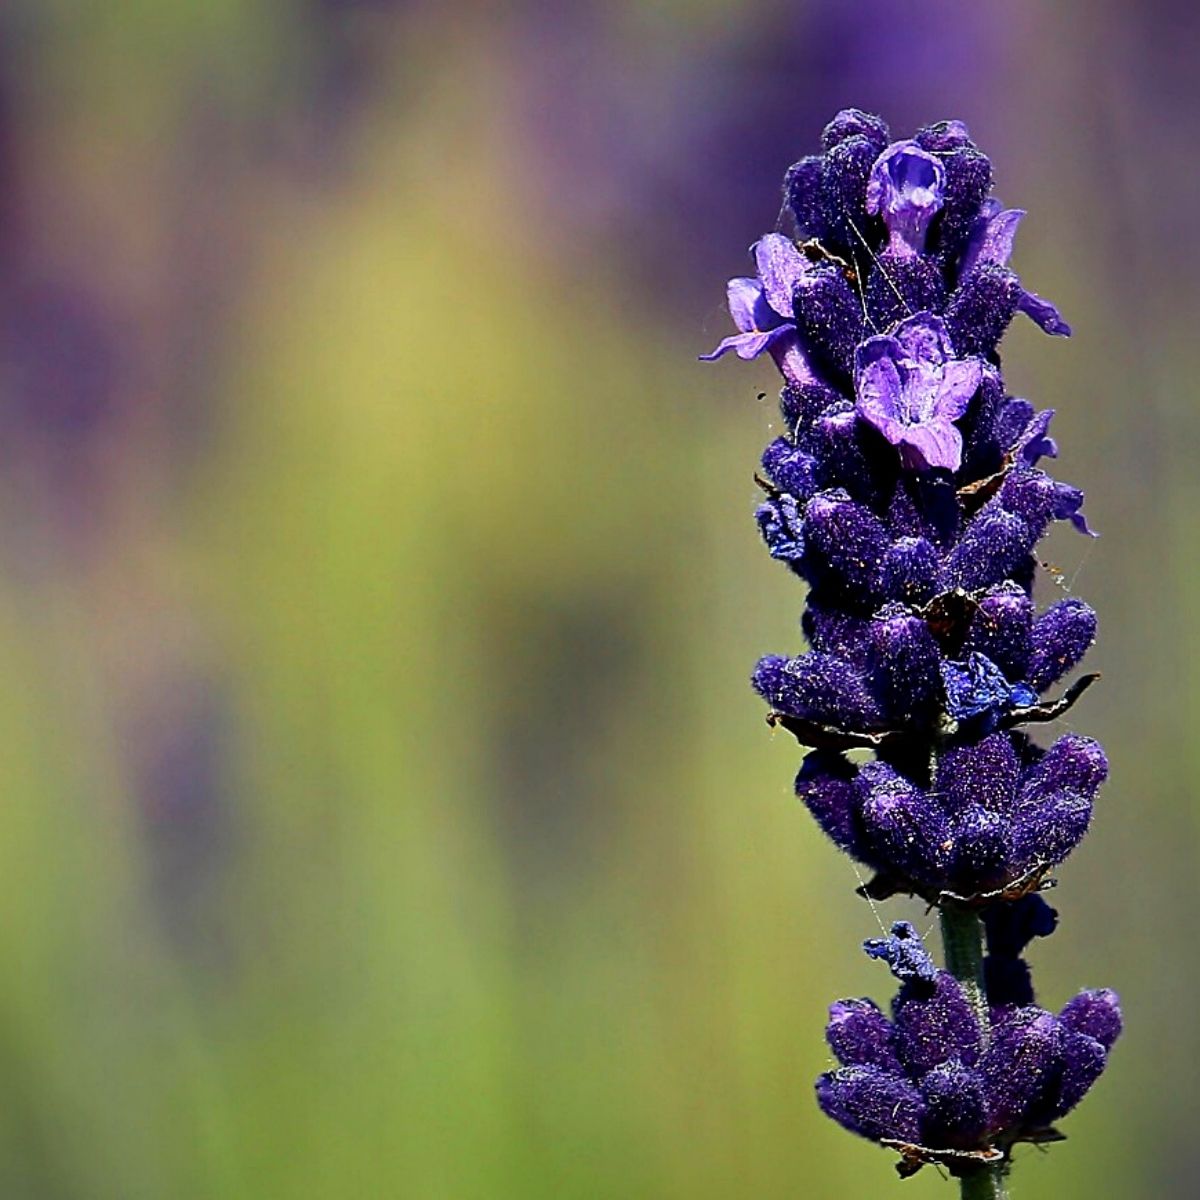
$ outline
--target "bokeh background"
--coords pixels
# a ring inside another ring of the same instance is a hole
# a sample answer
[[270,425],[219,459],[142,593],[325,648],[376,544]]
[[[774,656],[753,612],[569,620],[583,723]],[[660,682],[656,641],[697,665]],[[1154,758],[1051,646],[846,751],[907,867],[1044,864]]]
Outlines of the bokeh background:
[[[790,796],[798,749],[767,730],[745,677],[760,652],[798,649],[796,584],[759,549],[751,474],[775,421],[771,365],[695,362],[727,329],[722,287],[777,215],[779,178],[839,106],[875,107],[899,130],[961,116],[997,164],[1000,195],[1030,210],[1016,260],[1029,285],[1059,302],[1077,331],[1066,344],[1019,323],[1006,342],[1009,385],[1058,411],[1063,476],[1086,487],[1099,542],[1056,534],[1042,593],[1079,592],[1101,612],[1103,681],[1065,722],[1104,739],[1115,767],[1089,841],[1061,872],[1061,933],[1031,952],[1042,998],[1054,1008],[1081,985],[1118,987],[1129,1026],[1107,1075],[1050,1153],[1018,1152],[1018,1197],[1193,1196],[1197,1108],[1198,710],[1196,314],[1199,300],[1200,15],[1173,0],[561,2],[441,0],[3,0],[0,45],[0,1192],[34,1200],[661,1198],[952,1196],[933,1170],[896,1184],[889,1157],[824,1121],[811,1099],[826,1004],[844,994],[890,995],[890,978],[857,949],[878,917],[851,893],[857,879]],[[882,917],[929,916],[893,901]]]

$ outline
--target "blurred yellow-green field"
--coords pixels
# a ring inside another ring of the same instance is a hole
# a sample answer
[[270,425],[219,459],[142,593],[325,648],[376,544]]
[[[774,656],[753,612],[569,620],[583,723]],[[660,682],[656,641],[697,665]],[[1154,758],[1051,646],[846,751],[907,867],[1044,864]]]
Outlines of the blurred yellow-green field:
[[899,900],[877,914],[852,894],[857,880],[790,794],[797,747],[766,728],[746,675],[760,653],[799,650],[797,584],[762,553],[752,522],[754,465],[775,421],[771,367],[696,363],[726,329],[723,284],[776,215],[778,180],[842,105],[879,109],[897,129],[958,115],[997,162],[1000,194],[1030,211],[1017,255],[1023,277],[1061,303],[1076,331],[1069,343],[1015,328],[1005,345],[1009,385],[1056,409],[1064,477],[1086,488],[1098,542],[1056,534],[1045,588],[1084,594],[1100,613],[1103,681],[1065,721],[1105,742],[1113,767],[1091,838],[1060,874],[1061,932],[1032,952],[1042,997],[1054,1008],[1081,985],[1121,991],[1128,1031],[1063,1146],[1017,1153],[1014,1197],[1191,1197],[1197,1062],[1198,647],[1196,345],[1200,15],[1183,2],[844,3],[396,0],[4,0],[0,24],[0,1194],[23,1200],[359,1200],[709,1200],[956,1195],[931,1169],[901,1185],[887,1156],[822,1118],[812,1098],[828,1002],[891,987],[857,947],[890,917],[934,918]]

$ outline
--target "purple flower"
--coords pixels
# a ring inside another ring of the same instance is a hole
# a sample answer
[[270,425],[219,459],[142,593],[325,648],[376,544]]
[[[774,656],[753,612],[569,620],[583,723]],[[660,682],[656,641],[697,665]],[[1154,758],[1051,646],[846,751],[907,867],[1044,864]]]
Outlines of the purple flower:
[[961,464],[963,440],[955,422],[963,416],[982,379],[984,366],[979,359],[955,359],[944,322],[934,314],[921,312],[900,323],[892,334],[869,338],[858,347],[855,360],[856,412],[899,449],[904,466],[917,471],[940,467],[955,472]]
[[962,662],[944,660],[941,664],[942,681],[946,699],[946,712],[955,720],[962,721],[992,713],[997,713],[1014,706],[1027,707],[1037,702],[1037,693],[1025,683],[1011,684],[999,667],[982,653],[973,650]]
[[[1091,817],[1094,799],[1107,775],[1107,760],[1096,741],[1068,733],[1045,752],[1008,730],[983,735],[976,728],[971,742],[954,746],[943,754],[931,787],[878,760],[856,765],[824,749],[809,755],[795,782],[796,794],[841,849],[891,882],[891,889],[916,893],[935,903],[947,893],[968,897],[993,892],[1063,861],[1083,837]],[[808,703],[816,712],[822,704],[832,707],[839,698],[821,699],[816,687],[845,687],[846,665],[838,673],[825,658],[821,675],[811,681]],[[760,665],[760,690],[766,673],[776,659]]]
[[899,256],[911,256],[923,252],[929,226],[944,204],[945,170],[940,160],[913,141],[900,141],[892,144],[881,154],[872,167],[866,190],[866,209],[872,216],[882,216],[890,236],[890,249]]
[[886,961],[897,978],[903,981],[916,979],[929,983],[936,980],[937,970],[914,926],[908,921],[898,921],[892,924],[891,933],[887,937],[865,941],[863,948],[869,957]]
[[[999,201],[992,199],[987,201],[970,234],[960,267],[961,278],[968,278],[978,267],[991,266],[1006,267],[1012,254],[1017,227],[1026,214],[1022,209],[1003,209]],[[1057,336],[1071,336],[1071,329],[1053,304],[1028,290],[1021,289],[1017,309],[1028,316],[1047,333]]]
[[785,379],[796,384],[811,382],[815,378],[799,342],[794,316],[793,294],[797,285],[809,275],[812,267],[790,239],[778,233],[766,234],[752,249],[758,273],[756,278],[737,277],[728,282],[727,296],[730,313],[739,332],[724,339],[713,352],[700,356],[702,361],[714,361],[731,349],[743,360],[752,360],[764,352],[770,352]]
[[[934,968],[912,927],[898,922],[900,953],[880,952],[881,941],[866,942],[868,955],[886,960],[903,984],[893,1004],[891,1022],[870,999],[844,999],[831,1006],[826,1038],[841,1066],[819,1077],[816,1086],[820,1108],[851,1132],[875,1141],[889,1139],[941,1150],[988,1150],[995,1142],[1004,1145],[1035,1135],[1075,1106],[1100,1075],[1123,1025],[1117,996],[1109,990],[1082,991],[1056,1015],[1027,1003],[992,1008],[995,1023],[985,1041],[975,1012],[959,981],[946,971]],[[1053,912],[1033,897],[1030,904],[1019,904],[1020,918],[1003,934],[1018,952],[1032,936],[1046,936],[1054,927]],[[913,960],[929,966],[916,973]]]

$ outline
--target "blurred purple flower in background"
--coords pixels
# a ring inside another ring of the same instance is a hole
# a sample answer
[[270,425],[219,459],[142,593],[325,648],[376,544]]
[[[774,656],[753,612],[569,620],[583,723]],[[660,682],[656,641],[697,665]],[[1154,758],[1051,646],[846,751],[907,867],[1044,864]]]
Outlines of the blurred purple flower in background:
[[[138,565],[115,606],[92,581],[98,564],[118,559],[149,537],[167,538],[191,467],[210,445],[219,418],[220,370],[232,334],[236,299],[251,277],[275,209],[257,198],[272,187],[333,183],[347,171],[346,148],[394,59],[394,45],[409,5],[392,0],[294,0],[281,15],[294,21],[304,53],[301,71],[284,57],[271,63],[279,78],[260,81],[281,99],[265,110],[213,84],[217,64],[197,55],[175,86],[193,101],[165,114],[159,167],[126,184],[160,221],[148,239],[137,213],[103,206],[72,136],[71,111],[41,85],[44,64],[60,45],[59,15],[30,0],[13,0],[0,11],[0,462],[17,495],[22,539],[8,544],[7,572],[26,583],[31,600],[49,585],[88,595],[89,644],[105,647],[98,670],[111,676],[112,734],[142,818],[164,921],[189,942],[200,932],[195,918],[227,853],[231,830],[222,764],[229,756],[227,695],[198,606],[163,586],[152,565]],[[21,131],[58,123],[65,136],[38,140]]]
[[[831,0],[799,6],[759,6],[732,38],[726,21],[717,19],[688,29],[688,39],[644,37],[630,44],[622,7],[587,0],[569,5],[515,7],[509,41],[524,94],[519,113],[537,172],[528,199],[566,234],[586,230],[592,244],[619,249],[630,268],[686,303],[694,303],[706,279],[728,267],[729,230],[742,230],[747,244],[773,215],[763,200],[777,194],[776,163],[794,160],[801,145],[797,130],[820,127],[839,103],[889,109],[898,123],[915,127],[949,104],[971,121],[994,112],[992,101],[1004,88],[1009,49],[1020,28],[999,5],[964,6],[941,0],[924,5],[921,20],[895,20],[896,8],[879,0],[851,6]],[[981,129],[994,144],[1003,130],[994,120]]]

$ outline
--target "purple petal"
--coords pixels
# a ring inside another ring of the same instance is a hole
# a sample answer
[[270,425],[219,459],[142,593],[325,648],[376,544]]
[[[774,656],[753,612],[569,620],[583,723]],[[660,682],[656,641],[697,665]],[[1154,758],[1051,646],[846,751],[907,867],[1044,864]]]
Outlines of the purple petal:
[[868,214],[882,216],[890,235],[891,249],[898,254],[909,255],[922,253],[929,224],[944,204],[945,169],[940,160],[911,141],[894,143],[881,154],[872,167],[867,186],[866,203]]
[[761,660],[752,676],[752,684],[761,696],[777,710],[802,719],[843,728],[869,728],[878,725],[879,715],[877,704],[867,689],[865,682],[844,660],[816,652],[810,652],[797,658],[781,660],[776,656],[769,656]]
[[788,323],[771,332],[779,336],[774,337],[768,348],[781,374],[786,382],[799,386],[820,382],[819,379],[801,345],[794,326]]
[[963,647],[964,652],[978,651],[996,663],[1009,679],[1024,679],[1031,648],[1031,632],[1033,620],[1033,602],[1019,585],[1008,581],[980,598]]
[[1014,873],[1018,874],[1038,864],[1058,864],[1065,860],[1086,833],[1092,816],[1093,802],[1087,797],[1068,792],[1051,796],[1036,805],[1022,805],[1016,814],[1012,835]]
[[1054,439],[1048,436],[1048,429],[1055,412],[1052,408],[1034,413],[1017,441],[1015,448],[1018,460],[1029,466],[1035,466],[1041,457],[1055,458],[1058,454],[1058,446]]
[[1002,957],[1019,957],[1033,939],[1049,937],[1058,925],[1058,913],[1036,892],[1006,904],[991,905],[981,912],[986,929],[988,954]]
[[[1005,451],[1018,449],[1023,434],[1035,416],[1034,406],[1027,400],[1016,396],[1005,396],[995,409],[992,435],[999,447]],[[998,390],[1003,391],[1003,380],[998,378],[996,382]]]
[[1086,518],[1082,512],[1082,506],[1085,498],[1082,490],[1063,483],[1056,482],[1053,489],[1052,512],[1053,519],[1062,520],[1069,519],[1074,527],[1080,532],[1090,537],[1098,536],[1088,525]]
[[942,318],[929,312],[920,312],[906,319],[895,328],[894,336],[906,352],[905,356],[922,369],[938,369],[952,356],[953,350],[946,324]]
[[943,585],[948,588],[959,587],[972,592],[996,584],[1013,572],[1032,548],[1033,538],[1028,522],[1015,514],[1006,511],[993,501],[969,522],[958,544],[950,553],[943,571]]
[[945,365],[935,407],[936,416],[947,421],[953,421],[962,416],[979,387],[982,380],[982,364],[979,359],[949,360]]
[[1000,814],[1010,810],[1014,804],[1019,778],[1020,765],[1011,736],[1007,733],[995,733],[971,745],[951,747],[941,757],[936,778],[936,790],[946,811],[952,815],[976,804]]
[[1026,674],[1029,684],[1038,692],[1044,691],[1078,665],[1095,640],[1097,620],[1094,610],[1078,598],[1070,597],[1057,602],[1038,618],[1031,630],[1031,651]]
[[789,237],[777,233],[764,235],[752,248],[766,299],[771,308],[782,318],[790,320],[794,317],[793,296],[796,285],[810,273],[810,265]]
[[779,324],[779,320],[767,304],[763,286],[759,280],[743,277],[735,277],[727,283],[727,298],[730,314],[738,330],[743,333],[770,330]]
[[817,460],[794,444],[789,438],[781,437],[771,443],[764,452],[761,462],[765,474],[781,490],[800,500],[806,501],[817,489]]
[[884,336],[870,338],[858,348],[857,397],[856,408],[860,415],[878,430],[891,444],[896,444],[904,430],[902,399],[902,382],[894,350],[900,348],[893,338]]
[[1076,1106],[1103,1072],[1107,1061],[1107,1053],[1104,1046],[1089,1036],[1064,1029],[1062,1033],[1061,1064],[1061,1075],[1054,1095],[1048,1098],[1050,1102],[1049,1120],[1057,1119],[1065,1115]]
[[861,856],[860,836],[857,820],[858,801],[854,784],[858,769],[839,754],[818,750],[807,755],[795,782],[795,793],[808,809],[821,828],[840,848],[857,857]]
[[950,838],[954,846],[953,860],[950,881],[955,890],[968,895],[988,891],[1001,886],[1010,878],[1011,841],[1009,820],[1002,814],[986,810],[974,803],[958,815],[950,825]]
[[889,872],[928,886],[937,886],[943,878],[947,856],[947,829],[944,816],[936,800],[889,766],[877,760],[866,764],[860,770],[856,785],[861,797],[859,814],[864,843],[871,865],[886,867]]
[[818,566],[825,565],[838,584],[858,593],[872,594],[877,589],[890,538],[887,528],[877,515],[867,507],[850,500],[845,491],[834,490],[819,493],[808,502],[805,512],[806,531],[810,546],[819,556]]
[[1012,254],[1015,236],[1021,219],[1026,215],[1024,210],[1001,210],[997,201],[991,201],[988,206],[991,210],[980,217],[972,231],[960,268],[960,278],[965,278],[978,265],[991,265],[1006,266]]
[[1023,291],[1018,304],[1018,310],[1026,314],[1045,332],[1051,335],[1069,337],[1072,331],[1059,312],[1055,305],[1032,292]]
[[1080,511],[1085,497],[1081,490],[1055,480],[1039,469],[1018,466],[1006,476],[999,495],[1001,506],[1022,518],[1027,524],[1035,540],[1040,539],[1052,520],[1071,519],[1078,529],[1083,519]]
[[827,151],[852,137],[864,137],[879,149],[887,145],[890,139],[888,127],[881,117],[853,108],[848,108],[838,112],[823,130],[821,142],[823,149]]
[[1022,807],[1033,805],[1060,792],[1067,792],[1092,798],[1106,779],[1108,772],[1108,763],[1102,747],[1093,739],[1072,732],[1057,739],[1036,764],[1031,767],[1022,781],[1019,802]]
[[946,1062],[956,1059],[972,1067],[979,1057],[982,1039],[978,1020],[971,1004],[958,981],[946,971],[938,971],[932,988],[922,980],[912,980],[902,986],[893,1004],[894,1043],[900,1059],[914,1078]]
[[890,722],[920,721],[931,717],[938,700],[940,678],[938,669],[939,651],[928,624],[924,619],[898,605],[877,613],[871,629],[874,667],[872,685]]
[[987,1095],[982,1077],[956,1060],[951,1060],[936,1067],[925,1075],[920,1084],[927,1110],[923,1126],[923,1137],[926,1145],[972,1148],[976,1146],[987,1129]]
[[932,544],[923,537],[901,537],[888,549],[883,566],[882,586],[889,599],[912,604],[925,604],[934,595],[938,565],[938,555]]
[[963,440],[959,429],[947,422],[931,422],[906,428],[900,441],[902,462],[910,468],[917,470],[943,468],[953,472],[958,470],[962,459]]
[[915,140],[923,147],[932,151],[951,151],[965,146],[974,148],[966,124],[960,120],[952,119],[938,122],[924,127],[918,131]]
[[726,336],[712,352],[699,356],[701,361],[715,361],[731,350],[735,351],[739,358],[748,361],[754,359],[769,347],[776,331],[768,332],[749,332]]
[[1060,1054],[1061,1033],[1057,1020],[1048,1013],[1031,1006],[1016,1010],[1010,1018],[992,1031],[992,1038],[979,1066],[989,1095],[989,1109],[993,1131],[1017,1127],[1029,1111],[1054,1082]]

